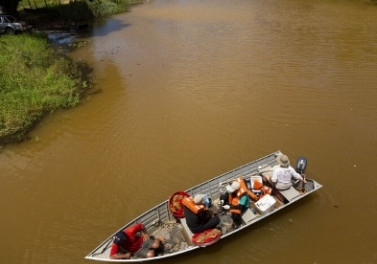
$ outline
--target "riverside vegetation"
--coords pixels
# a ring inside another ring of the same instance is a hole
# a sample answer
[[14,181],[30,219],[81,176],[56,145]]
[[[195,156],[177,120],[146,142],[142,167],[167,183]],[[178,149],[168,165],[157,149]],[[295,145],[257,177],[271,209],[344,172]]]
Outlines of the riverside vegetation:
[[104,17],[109,15],[127,11],[131,5],[142,3],[144,0],[77,0],[73,1],[53,0],[33,0],[34,5],[30,5],[30,0],[22,0],[21,5],[22,9],[20,9],[30,24],[39,28],[48,25],[67,25],[72,23],[76,24],[84,22],[94,18]]
[[[0,146],[10,143],[15,143],[24,140],[32,127],[47,114],[59,109],[66,109],[77,105],[92,85],[89,66],[82,62],[76,61],[54,48],[43,34],[0,35]],[[38,18],[33,22],[52,20],[57,23],[65,23],[65,21],[80,21],[126,11],[127,4],[135,4],[134,0],[97,0],[89,1],[83,0],[69,3],[65,5],[57,5],[43,10],[43,18]]]
[[84,92],[89,86],[88,77],[89,69],[87,65],[71,59],[61,53],[57,53],[54,49],[50,47],[46,38],[41,35],[34,35],[20,34],[22,35],[2,36],[0,39],[0,68],[0,144],[3,145],[7,143],[20,141],[26,138],[27,133],[33,126],[38,121],[46,114],[58,109],[62,109],[72,107],[78,104]]

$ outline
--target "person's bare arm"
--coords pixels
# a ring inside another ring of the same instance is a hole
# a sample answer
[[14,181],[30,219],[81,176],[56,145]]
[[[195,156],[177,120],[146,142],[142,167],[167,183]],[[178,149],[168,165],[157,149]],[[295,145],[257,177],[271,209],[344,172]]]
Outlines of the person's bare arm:
[[125,253],[118,253],[111,256],[109,257],[112,259],[130,259],[131,257],[131,253],[129,252]]

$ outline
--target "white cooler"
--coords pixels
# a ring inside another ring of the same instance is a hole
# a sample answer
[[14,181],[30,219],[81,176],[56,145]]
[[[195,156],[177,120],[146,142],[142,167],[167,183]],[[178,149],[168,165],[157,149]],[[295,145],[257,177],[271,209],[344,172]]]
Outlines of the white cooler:
[[268,194],[264,196],[259,200],[255,203],[256,209],[258,212],[258,213],[262,214],[262,215],[270,212],[273,211],[275,206],[276,202],[275,198]]

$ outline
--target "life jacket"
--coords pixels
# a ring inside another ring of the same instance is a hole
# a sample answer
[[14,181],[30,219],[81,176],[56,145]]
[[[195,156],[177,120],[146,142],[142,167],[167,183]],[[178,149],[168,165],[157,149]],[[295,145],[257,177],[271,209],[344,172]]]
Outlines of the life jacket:
[[[231,193],[230,193],[228,197],[229,203],[232,206],[238,206],[239,204],[239,199],[238,195],[233,196]],[[234,209],[230,209],[229,212],[237,214],[241,214],[242,213],[240,209],[238,209],[232,208]]]
[[263,185],[263,181],[261,181],[261,178],[253,178],[252,176],[251,181],[251,189],[253,193],[259,197],[259,199],[260,199],[267,194],[271,194],[273,189],[265,185]]
[[267,186],[263,185],[261,189],[261,190],[263,194],[264,195],[273,193],[272,192],[272,188]]
[[[249,195],[252,199],[257,200],[259,199],[257,195],[256,195],[251,191],[248,188],[243,178],[241,177],[240,177],[235,180],[240,184],[240,187],[237,192],[235,196],[234,196],[231,194],[228,195],[229,204],[233,206],[238,206],[239,204],[239,199],[244,195]],[[231,213],[240,214],[243,212],[239,209],[233,208],[229,210]]]
[[237,178],[236,181],[240,183],[240,187],[237,192],[237,196],[240,197],[245,194],[248,194],[253,200],[257,200],[259,199],[257,195],[256,195],[251,191],[250,191],[245,182],[243,178],[241,177]]
[[205,206],[201,204],[195,204],[193,200],[193,197],[186,197],[182,200],[182,204],[188,208],[191,211],[195,214],[197,214],[205,210]]

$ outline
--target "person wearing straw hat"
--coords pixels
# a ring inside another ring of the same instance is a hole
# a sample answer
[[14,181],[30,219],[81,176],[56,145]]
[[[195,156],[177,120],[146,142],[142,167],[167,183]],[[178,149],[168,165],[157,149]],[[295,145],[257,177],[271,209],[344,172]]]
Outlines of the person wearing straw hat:
[[302,181],[305,183],[307,181],[300,174],[296,172],[292,166],[290,166],[289,158],[285,155],[280,155],[278,158],[278,162],[280,166],[275,168],[272,175],[271,180],[275,187],[279,190],[284,190],[289,189],[292,185],[292,180],[294,179]]

